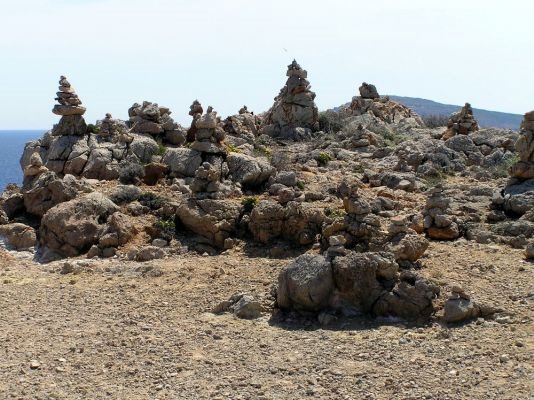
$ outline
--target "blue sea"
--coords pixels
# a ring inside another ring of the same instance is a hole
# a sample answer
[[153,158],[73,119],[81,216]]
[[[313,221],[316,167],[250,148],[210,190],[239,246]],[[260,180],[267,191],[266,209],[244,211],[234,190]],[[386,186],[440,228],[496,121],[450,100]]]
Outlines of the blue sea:
[[45,130],[0,130],[0,192],[4,190],[7,184],[12,183],[21,184],[23,177],[21,168],[19,163],[25,144],[30,141],[38,139],[44,134]]

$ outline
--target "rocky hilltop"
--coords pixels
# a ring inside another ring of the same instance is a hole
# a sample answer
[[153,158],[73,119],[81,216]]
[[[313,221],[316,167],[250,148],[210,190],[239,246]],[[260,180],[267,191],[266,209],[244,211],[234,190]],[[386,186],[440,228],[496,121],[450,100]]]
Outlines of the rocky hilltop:
[[[378,93],[376,86],[363,82],[349,106],[334,112],[318,112],[306,71],[295,60],[287,67],[287,81],[268,112],[256,114],[244,106],[234,115],[221,118],[213,107],[195,100],[190,107],[191,125],[183,128],[172,119],[171,109],[154,102],[135,103],[129,108],[127,122],[108,114],[94,124],[84,121],[85,107],[66,77],[61,76],[53,113],[62,118],[41,139],[27,144],[19,162],[24,173],[23,187],[10,186],[0,197],[1,269],[7,301],[5,319],[17,326],[14,308],[33,315],[26,303],[43,290],[39,281],[51,282],[50,307],[65,307],[55,283],[70,279],[71,286],[61,286],[85,329],[73,327],[66,317],[60,330],[85,331],[90,360],[104,366],[84,372],[89,382],[97,382],[100,369],[136,389],[128,398],[169,397],[182,393],[201,398],[283,398],[275,381],[294,380],[299,384],[283,390],[292,398],[462,398],[473,389],[469,398],[528,398],[534,371],[527,361],[532,354],[532,298],[534,243],[534,112],[526,113],[520,131],[479,127],[469,104],[451,116],[447,127],[430,129],[414,111]],[[68,357],[47,355],[41,347],[30,355],[29,370],[62,373],[71,361],[70,372],[80,363],[84,346],[75,338]],[[459,386],[448,386],[435,381],[421,382],[413,364],[435,377],[445,374]],[[492,382],[491,352],[513,384]],[[233,379],[227,384],[213,374],[216,365],[232,369]],[[105,361],[96,349],[97,335],[112,357],[124,358],[122,362]],[[255,370],[249,375],[229,348],[238,346],[245,342],[242,361]],[[128,350],[137,340],[143,364],[133,365]],[[79,385],[77,395],[99,399],[97,390]],[[6,352],[9,366],[23,353],[18,345]],[[33,399],[45,394],[39,385],[25,388]],[[69,398],[68,385],[58,384],[58,398]],[[0,376],[15,382],[16,369],[7,368]],[[100,320],[99,307],[118,316]],[[142,387],[131,381],[137,374],[146,376]],[[15,392],[15,383],[1,387],[3,393]],[[107,387],[110,397],[120,398],[116,387]],[[18,291],[12,282],[31,282]],[[61,353],[64,345],[58,342],[51,347]],[[445,368],[434,357],[448,358]],[[130,333],[118,336],[117,325]],[[163,355],[154,360],[145,350]],[[214,346],[223,349],[214,360]],[[358,335],[356,346],[347,335]],[[331,367],[316,365],[323,358]],[[185,316],[173,314],[184,309]]]

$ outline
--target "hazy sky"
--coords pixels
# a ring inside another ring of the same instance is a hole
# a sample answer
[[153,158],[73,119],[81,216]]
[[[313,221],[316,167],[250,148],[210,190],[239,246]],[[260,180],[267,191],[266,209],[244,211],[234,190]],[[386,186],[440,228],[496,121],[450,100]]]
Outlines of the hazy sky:
[[294,57],[307,70],[320,110],[350,101],[362,81],[373,82],[381,93],[427,98],[451,104],[471,102],[474,107],[519,113],[534,109],[534,2],[530,0],[454,0],[442,1],[420,0],[262,0],[0,0],[0,129],[48,128],[59,119],[51,113],[59,75],[67,75],[87,109],[86,118],[90,123],[110,112],[116,117],[127,118],[127,110],[133,103],[148,100],[170,107],[176,121],[189,124],[188,107],[196,97],[204,106],[211,105],[223,116],[235,113],[244,104],[256,112],[266,111],[285,82],[286,67]]

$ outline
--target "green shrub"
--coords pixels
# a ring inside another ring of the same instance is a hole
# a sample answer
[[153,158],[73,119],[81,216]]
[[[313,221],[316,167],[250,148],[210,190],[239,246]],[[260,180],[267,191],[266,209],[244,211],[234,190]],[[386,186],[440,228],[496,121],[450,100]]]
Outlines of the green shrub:
[[93,124],[88,124],[87,127],[87,133],[94,134],[98,133],[100,131],[100,127],[98,127]]
[[494,177],[499,178],[504,178],[508,177],[511,166],[518,162],[520,159],[518,154],[514,153],[511,157],[507,157],[502,159],[500,163],[496,165],[496,166],[493,173]]
[[123,160],[119,166],[119,181],[124,184],[134,184],[138,183],[140,179],[145,175],[145,171],[143,166],[139,163],[133,162],[127,160]]
[[144,192],[139,198],[139,202],[143,205],[150,208],[150,209],[155,210],[159,209],[164,205],[165,201],[165,199],[151,192]]
[[117,187],[115,191],[110,195],[110,199],[116,204],[120,205],[121,204],[126,204],[138,200],[142,193],[138,187],[130,185],[123,186],[122,185]]
[[241,204],[243,205],[246,212],[249,212],[258,204],[259,200],[256,196],[246,196],[241,199]]
[[167,151],[167,147],[162,144],[163,143],[158,143],[158,154],[159,156],[163,156],[166,152]]
[[325,152],[321,152],[319,155],[318,160],[316,161],[318,161],[320,165],[324,166],[328,164],[328,162],[333,160],[333,158],[330,154]]
[[296,185],[300,190],[304,190],[305,186],[304,182],[303,182],[299,180]]
[[232,144],[226,143],[226,147],[228,151],[228,152],[233,153],[241,153],[241,150],[240,150],[235,146]]
[[159,233],[159,237],[166,240],[170,240],[175,237],[176,231],[176,225],[174,221],[175,220],[167,220],[163,219],[155,222],[153,226]]
[[272,149],[269,147],[262,145],[255,145],[254,148],[254,154],[258,156],[264,156],[268,158],[269,159],[271,159],[273,155]]

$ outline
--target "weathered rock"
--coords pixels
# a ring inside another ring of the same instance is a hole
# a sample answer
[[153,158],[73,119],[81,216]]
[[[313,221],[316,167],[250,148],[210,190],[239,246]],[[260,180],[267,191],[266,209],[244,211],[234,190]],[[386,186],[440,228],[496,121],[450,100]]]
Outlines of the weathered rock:
[[236,229],[242,209],[242,205],[237,202],[226,200],[218,200],[206,199],[202,200],[190,199],[178,206],[177,215],[183,225],[190,230],[206,238],[209,244],[221,248],[224,246],[224,241],[234,233]]
[[510,172],[511,176],[522,179],[534,179],[534,111],[530,112],[525,114],[521,127],[520,136],[516,143],[515,148],[519,156],[520,160],[510,168]]
[[165,255],[165,251],[161,248],[154,246],[146,246],[141,248],[133,254],[133,258],[137,261],[141,262],[145,262],[150,261],[156,259],[162,259]]
[[169,170],[168,166],[164,164],[155,162],[145,165],[145,173],[142,179],[144,183],[150,186],[153,186],[157,184],[159,180],[163,179],[167,174]]
[[365,82],[363,82],[359,89],[360,96],[364,99],[376,99],[380,98],[380,97],[376,88],[375,85],[369,84]]
[[331,294],[334,289],[334,284],[331,264],[321,256],[314,256],[305,254],[297,258],[280,272],[278,279],[277,298],[277,303],[280,308],[285,309],[293,309],[307,311],[318,311],[327,308]]
[[172,177],[194,177],[195,173],[202,163],[202,157],[200,152],[186,148],[177,148],[173,149],[168,149],[162,159],[162,163],[168,166]]
[[389,244],[387,245],[387,249],[393,253],[396,261],[407,261],[414,262],[422,257],[429,245],[429,241],[422,236],[414,234],[408,234],[402,233],[393,237]]
[[253,187],[257,187],[267,182],[271,175],[273,175],[275,171],[274,167],[262,161],[243,154],[231,153],[226,159],[229,171],[229,177],[235,182],[237,182],[244,186]]
[[225,312],[232,312],[236,317],[244,319],[255,319],[261,316],[261,312],[263,311],[263,308],[259,302],[255,300],[253,296],[246,294],[241,293],[237,293],[230,297],[230,299],[222,302],[214,308],[214,313],[219,314]]
[[65,257],[75,256],[87,252],[91,246],[98,243],[100,237],[106,228],[106,223],[109,216],[118,210],[118,207],[110,200],[99,193],[92,193],[83,197],[59,204],[47,211],[44,215],[41,221],[40,236],[41,245],[46,248],[52,250]]
[[380,97],[374,85],[370,85],[364,82],[359,89],[360,95],[353,97],[351,104],[348,109],[345,110],[347,114],[354,116],[369,115],[379,120],[388,124],[404,124],[413,127],[424,127],[424,122],[415,112],[401,104],[390,100],[388,97]]
[[50,209],[58,204],[74,199],[80,192],[86,192],[91,190],[83,180],[77,180],[73,175],[65,175],[61,180],[54,172],[48,171],[38,176],[24,191],[23,195],[24,201],[24,205],[28,213],[41,217]]
[[0,225],[0,237],[3,237],[7,245],[17,250],[25,250],[35,246],[37,239],[35,230],[31,227],[21,223],[12,223],[10,224]]
[[250,215],[249,229],[252,233],[255,240],[264,243],[266,243],[275,238],[281,235],[283,227],[285,214],[285,210],[279,203],[268,201],[262,201],[255,206]]

